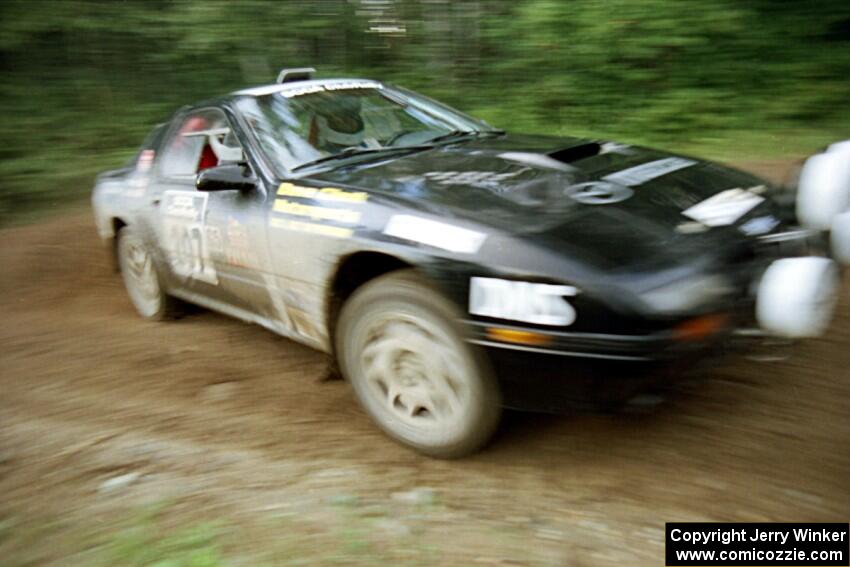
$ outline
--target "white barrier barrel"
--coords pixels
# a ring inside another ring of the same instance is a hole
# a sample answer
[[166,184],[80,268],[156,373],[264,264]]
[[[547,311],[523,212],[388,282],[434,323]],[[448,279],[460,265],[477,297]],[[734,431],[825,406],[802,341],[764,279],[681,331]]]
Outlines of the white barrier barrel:
[[833,258],[844,266],[850,266],[850,211],[846,211],[836,216],[833,220],[830,237],[831,243],[831,250]]
[[811,156],[805,163],[800,174],[796,205],[797,217],[802,225],[809,228],[826,231],[831,229],[833,220],[836,215],[850,209],[850,140],[833,144],[823,153]]
[[790,338],[805,338],[819,336],[825,332],[832,318],[838,296],[839,282],[839,272],[835,262],[827,258],[817,257],[783,258],[774,262],[767,269],[759,285],[756,306],[757,321],[764,330],[775,335]]

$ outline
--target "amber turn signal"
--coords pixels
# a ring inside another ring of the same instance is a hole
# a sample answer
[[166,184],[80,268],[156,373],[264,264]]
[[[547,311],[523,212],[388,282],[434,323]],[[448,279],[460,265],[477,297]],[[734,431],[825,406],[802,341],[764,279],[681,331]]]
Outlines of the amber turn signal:
[[486,330],[488,339],[504,342],[536,346],[542,346],[551,344],[553,338],[547,335],[530,331],[503,328],[489,327]]
[[696,341],[705,339],[723,330],[727,327],[730,317],[726,314],[711,314],[689,319],[681,323],[674,328],[674,335],[675,339],[685,341]]

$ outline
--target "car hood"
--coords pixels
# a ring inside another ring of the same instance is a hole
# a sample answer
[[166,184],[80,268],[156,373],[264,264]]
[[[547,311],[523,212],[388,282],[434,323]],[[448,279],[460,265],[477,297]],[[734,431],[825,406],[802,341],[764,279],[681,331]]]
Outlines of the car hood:
[[682,213],[716,194],[732,189],[747,190],[767,183],[746,173],[705,161],[645,148],[602,141],[522,135],[507,135],[495,138],[467,140],[402,157],[337,169],[314,176],[329,183],[357,187],[405,201],[407,207],[447,218],[465,219],[513,234],[537,237],[553,246],[568,247],[575,253],[586,252],[610,268],[641,262],[663,262],[667,258],[728,244],[730,238],[742,239],[741,224],[756,215],[772,217],[769,198],[726,225],[707,230]]

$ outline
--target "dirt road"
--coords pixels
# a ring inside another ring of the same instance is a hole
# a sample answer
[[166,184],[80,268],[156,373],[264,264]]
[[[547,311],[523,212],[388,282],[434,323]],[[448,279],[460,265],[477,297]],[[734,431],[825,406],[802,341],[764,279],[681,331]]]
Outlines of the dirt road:
[[705,381],[680,388],[671,400],[648,413],[561,417],[509,414],[495,442],[484,453],[458,462],[443,462],[420,457],[384,438],[358,408],[344,381],[320,382],[326,364],[320,355],[259,328],[202,311],[170,323],[145,323],[134,314],[117,275],[110,271],[87,212],[3,231],[0,249],[0,554],[16,565],[88,564],[108,538],[110,518],[120,518],[150,504],[167,502],[171,524],[212,519],[226,527],[225,551],[243,559],[237,564],[304,562],[532,565],[662,565],[664,521],[847,521],[850,510],[850,292],[848,284],[829,337],[793,347],[791,360],[759,364],[741,359],[705,372]]

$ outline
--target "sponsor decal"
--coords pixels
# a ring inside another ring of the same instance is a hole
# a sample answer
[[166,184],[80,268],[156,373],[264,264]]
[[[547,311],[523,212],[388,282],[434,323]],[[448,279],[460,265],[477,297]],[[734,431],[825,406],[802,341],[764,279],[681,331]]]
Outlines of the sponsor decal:
[[352,236],[353,232],[350,228],[339,227],[330,225],[278,218],[272,218],[270,222],[270,227],[291,230],[336,238],[348,238]]
[[307,85],[284,89],[278,93],[285,98],[291,98],[315,93],[341,90],[362,89],[379,89],[383,87],[380,84],[373,81],[365,81],[354,80],[350,81],[344,81],[326,84],[319,84]]
[[[360,191],[350,191],[334,187],[324,187],[320,188],[303,186],[285,182],[279,186],[273,212],[281,216],[274,216],[270,221],[270,227],[293,230],[337,238],[348,238],[353,234],[352,229],[331,224],[321,224],[321,221],[347,225],[357,224],[361,220],[362,211],[346,208],[341,208],[337,205],[359,205],[368,201],[368,194]],[[302,202],[305,198],[313,202],[309,203]]]
[[224,247],[224,256],[227,263],[236,266],[248,268],[259,268],[259,259],[255,249],[251,244],[250,238],[247,230],[243,224],[233,217],[229,217],[227,223],[225,233],[226,237]]
[[352,224],[357,223],[360,219],[361,213],[357,211],[319,206],[307,205],[283,199],[279,199],[275,202],[273,210],[279,213],[283,213],[296,216],[307,217],[313,220],[328,220],[343,223]]
[[465,185],[484,188],[491,188],[506,180],[519,176],[531,170],[529,167],[523,167],[514,171],[506,172],[478,171],[445,171],[427,172],[423,176],[442,185]]
[[362,203],[368,201],[368,194],[364,192],[349,191],[333,187],[315,188],[295,185],[291,183],[285,182],[278,187],[277,195],[283,197],[295,197],[326,201],[350,203]]
[[603,180],[627,186],[636,186],[678,170],[693,166],[698,162],[683,158],[674,157],[672,158],[666,158],[646,163],[606,175]]
[[739,188],[735,188],[720,192],[705,200],[683,211],[684,216],[710,227],[726,226],[732,224],[765,200],[762,196],[758,195],[751,191]]
[[766,234],[773,230],[780,222],[778,219],[772,216],[761,216],[752,219],[741,225],[740,230],[746,234],[753,236]]
[[577,295],[578,289],[571,286],[534,283],[473,276],[470,281],[469,310],[470,314],[542,325],[563,326],[571,325],[576,319],[576,312],[572,305],[567,302],[564,297]]
[[474,253],[478,251],[486,239],[486,234],[476,231],[455,226],[441,222],[410,215],[393,215],[383,231],[386,235],[458,253]]

